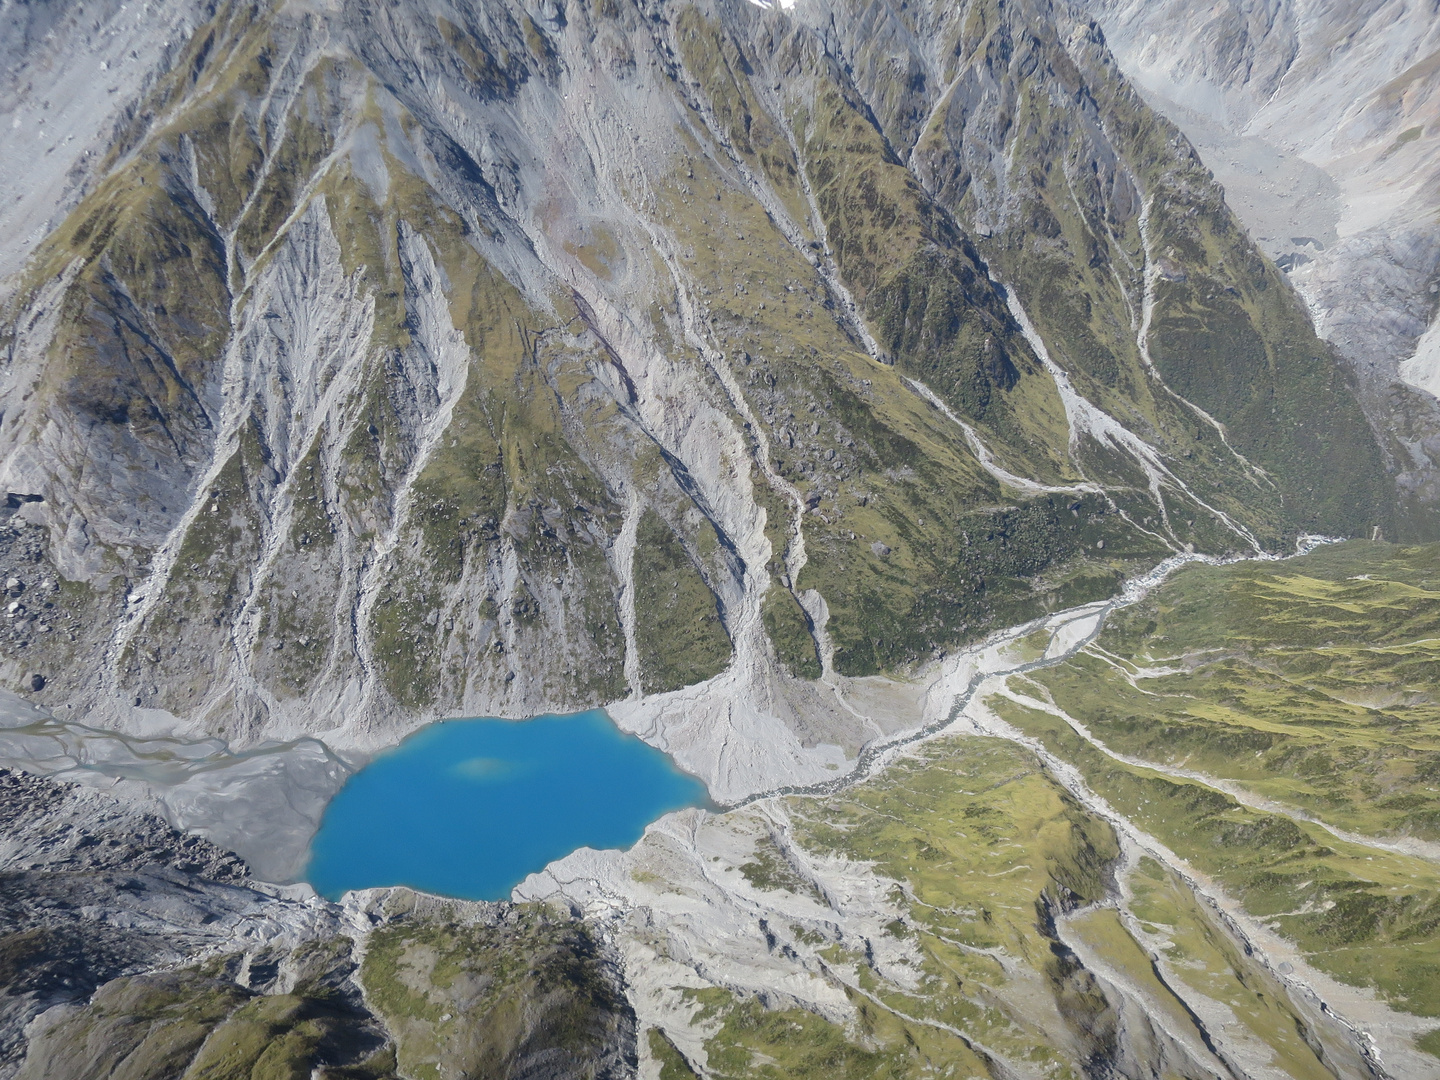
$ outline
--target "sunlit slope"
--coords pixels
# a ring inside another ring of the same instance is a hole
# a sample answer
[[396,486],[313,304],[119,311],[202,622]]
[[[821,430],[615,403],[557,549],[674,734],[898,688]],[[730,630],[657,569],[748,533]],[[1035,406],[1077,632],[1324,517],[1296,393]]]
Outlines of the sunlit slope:
[[[1133,508],[1157,527],[1211,543],[1216,516],[1196,504],[1235,514],[1265,535],[1284,521],[1353,532],[1362,521],[1386,525],[1393,500],[1380,473],[1380,457],[1335,356],[1315,335],[1301,301],[1259,251],[1224,202],[1223,193],[1176,127],[1148,109],[1119,72],[1097,28],[1084,17],[1040,3],[917,4],[891,8],[856,3],[833,5],[851,16],[837,20],[856,60],[856,79],[881,127],[922,186],[970,232],[995,274],[1014,287],[1051,353],[1082,394],[1161,449],[1166,461],[1160,496]],[[1153,470],[1097,431],[1081,431],[1076,449],[1093,475],[1113,483]],[[1293,502],[1268,523],[1247,522],[1242,509],[1258,492],[1285,493]]]
[[[1183,876],[1147,855],[1127,827],[1071,794],[1036,754],[1003,739],[948,735],[925,744],[872,778],[832,797],[786,799],[698,822],[661,826],[617,860],[626,873],[597,888],[630,894],[640,915],[621,923],[644,1051],[671,1076],[763,1077],[1090,1076],[1099,1071],[1133,1077],[1239,1075],[1312,1078],[1374,1076],[1346,1031],[1253,949],[1249,939]],[[619,867],[599,858],[574,862],[611,875]]]
[[1064,664],[1010,682],[1007,694],[990,702],[997,714],[1079,768],[1093,790],[1243,901],[1248,910],[1294,940],[1315,965],[1345,980],[1375,987],[1401,1007],[1431,1017],[1440,1011],[1440,716],[1433,701],[1440,622],[1440,549],[1355,542],[1275,565],[1187,568],[1145,601],[1116,615],[1092,646]]
[[[1284,284],[1252,249],[1182,141],[1128,91],[1098,40],[1044,5],[873,10],[886,31],[844,53],[819,5],[769,11],[735,0],[655,11],[623,1],[542,14],[510,4],[374,6],[358,1],[329,11],[223,5],[120,125],[78,205],[39,245],[3,300],[0,456],[8,489],[45,497],[25,507],[76,631],[48,636],[25,618],[5,627],[7,679],[44,669],[48,698],[92,705],[108,724],[150,709],[243,741],[344,727],[345,738],[375,745],[420,718],[465,713],[529,714],[673,690],[730,669],[776,677],[904,670],[997,627],[1110,594],[1125,575],[1188,545],[1215,552],[1284,549],[1301,530],[1360,535],[1391,524],[1368,430]],[[894,101],[876,72],[903,45],[916,75]]]

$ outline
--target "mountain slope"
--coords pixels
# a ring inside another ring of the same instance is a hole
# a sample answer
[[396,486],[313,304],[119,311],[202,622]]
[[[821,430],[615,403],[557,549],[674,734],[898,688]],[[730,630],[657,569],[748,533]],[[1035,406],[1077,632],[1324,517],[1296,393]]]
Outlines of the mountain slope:
[[[1278,549],[1297,532],[1391,529],[1376,451],[1341,373],[1284,284],[1255,252],[1183,140],[1127,89],[1092,26],[1052,4],[764,9],[737,3],[664,8],[350,4],[336,10],[223,4],[161,73],[146,76],[76,207],[32,251],[5,304],[6,380],[0,474],[25,501],[12,519],[58,580],[68,621],[29,609],[8,636],[7,678],[46,675],[45,701],[72,700],[105,724],[204,731],[240,741],[321,733],[341,745],[376,746],[423,718],[460,713],[522,714],[615,700],[728,670],[762,723],[779,732],[836,722],[785,675],[862,675],[911,665],[995,627],[1108,593],[1125,572],[1189,544],[1208,551]],[[653,669],[655,629],[698,650],[671,674]],[[636,566],[679,575],[664,608],[633,581]]]
[[1321,335],[1344,356],[1356,374],[1362,403],[1381,441],[1401,502],[1400,528],[1412,537],[1435,536],[1436,470],[1440,410],[1435,401],[1436,280],[1440,257],[1434,220],[1440,201],[1440,145],[1436,139],[1438,13],[1434,3],[1400,3],[1378,0],[1341,4],[1312,0],[1232,0],[1205,8],[1182,4],[1096,0],[1086,6],[1101,23],[1121,65],[1153,104],[1185,128],[1262,248],[1284,268],[1309,308]]

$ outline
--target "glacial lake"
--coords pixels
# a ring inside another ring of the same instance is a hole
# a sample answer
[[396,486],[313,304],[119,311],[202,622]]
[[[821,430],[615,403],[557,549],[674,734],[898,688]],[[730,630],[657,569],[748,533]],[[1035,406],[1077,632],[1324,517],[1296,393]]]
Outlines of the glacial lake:
[[620,730],[599,710],[564,716],[545,716],[527,721],[476,719],[443,721],[422,729],[354,774],[329,804],[313,842],[305,878],[321,894],[334,900],[350,889],[402,885],[445,896],[481,900],[505,899],[524,877],[579,848],[628,848],[640,838],[646,825],[669,811],[709,804],[706,789],[698,779],[679,770],[666,755]]

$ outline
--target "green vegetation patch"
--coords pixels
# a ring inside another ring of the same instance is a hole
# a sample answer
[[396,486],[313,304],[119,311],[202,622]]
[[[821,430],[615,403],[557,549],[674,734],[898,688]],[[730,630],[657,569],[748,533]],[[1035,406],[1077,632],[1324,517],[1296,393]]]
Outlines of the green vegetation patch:
[[[623,641],[616,606],[616,582],[605,552],[619,519],[615,502],[571,436],[578,428],[602,440],[617,424],[615,411],[592,408],[583,419],[564,415],[580,397],[591,398],[593,346],[574,311],[539,312],[478,253],[467,225],[397,161],[387,158],[391,186],[384,206],[371,204],[367,191],[348,181],[329,194],[352,208],[340,226],[344,257],[380,284],[376,340],[400,348],[410,345],[409,313],[418,301],[416,283],[395,256],[403,228],[418,231],[442,270],[450,318],[471,353],[463,390],[451,409],[448,428],[413,482],[408,519],[372,616],[373,655],[386,686],[400,704],[418,709],[464,698],[471,678],[501,678],[514,663],[495,649],[499,594],[482,595],[478,604],[461,604],[459,598],[485,587],[487,567],[513,551],[521,574],[511,608],[523,631],[574,658],[568,665],[539,664],[516,673],[551,679],[548,693],[577,703],[596,704],[623,693]],[[384,521],[393,510],[383,495],[408,468],[415,448],[396,407],[387,364],[377,363],[366,384],[365,412],[343,451],[341,503],[354,531],[363,536],[369,522]]]
[[[1374,987],[1396,1006],[1425,1015],[1440,1015],[1440,873],[1432,862],[1340,841],[1317,825],[1247,808],[1228,795],[1197,782],[1174,779],[1145,768],[1124,764],[1102,753],[1053,713],[996,697],[989,702],[1001,717],[1040,741],[1058,757],[1079,769],[1090,787],[1116,809],[1240,899],[1252,915],[1294,940],[1313,964],[1347,982]],[[1022,691],[1024,681],[1011,680]]]
[[1416,1044],[1420,1049],[1440,1059],[1440,1028],[1431,1031],[1417,1039]]
[[321,446],[319,438],[293,470],[291,496],[293,509],[286,543],[263,584],[259,605],[262,615],[253,667],[277,696],[285,698],[302,696],[321,675],[330,657],[337,614],[332,574],[338,573],[337,524],[331,519],[324,488]]
[[[1432,862],[1340,840],[1305,817],[1365,836],[1440,840],[1440,711],[1433,692],[1440,672],[1440,545],[1405,547],[1358,541],[1324,547],[1293,561],[1186,568],[1140,603],[1115,614],[1089,650],[1011,686],[1037,703],[1036,709],[997,700],[1002,715],[1083,771],[1094,790],[1241,898],[1252,913],[1294,938],[1316,965],[1348,981],[1375,987],[1400,1008],[1440,1016],[1440,873]],[[1049,707],[1064,712],[1111,752],[1199,777],[1196,781],[1122,763],[1098,751]],[[1252,810],[1203,782],[1205,777],[1235,783],[1293,814]]]
[[269,473],[269,456],[253,416],[242,425],[237,442],[209,489],[197,494],[201,509],[190,521],[161,601],[150,611],[122,659],[134,684],[144,688],[147,702],[183,715],[195,707],[222,673],[226,663],[220,627],[230,625],[250,590],[253,568],[259,564],[261,487]]
[[[1150,954],[1163,957],[1163,978],[1157,980],[1164,995],[1170,995],[1170,979],[1229,1007],[1240,1022],[1274,1051],[1285,1075],[1300,1080],[1324,1080],[1332,1074],[1319,1047],[1336,1055],[1331,1060],[1344,1060],[1350,1049],[1326,1046],[1327,1030],[1313,1028],[1289,999],[1289,992],[1266,967],[1256,963],[1249,949],[1216,923],[1214,916],[1174,874],[1146,856],[1128,876],[1129,909],[1137,921],[1127,927],[1149,951],[1142,956],[1146,968],[1151,966]],[[1173,1021],[1179,1027],[1191,1022],[1189,1013]]]
[[741,999],[722,989],[687,992],[700,1006],[695,1021],[720,1024],[719,1032],[706,1042],[708,1074],[720,1080],[899,1080],[913,1077],[990,1075],[983,1058],[968,1048],[963,1038],[922,1026],[907,1027],[885,1010],[861,1004],[862,1025],[859,1034],[801,1009],[767,1010],[756,998]]
[[[837,971],[854,968],[856,982],[845,982],[857,1023],[847,1028],[798,1009],[766,1010],[760,1002],[718,990],[697,992],[698,1021],[718,1023],[719,1031],[707,1044],[708,1068],[718,1076],[993,1076],[991,1053],[1031,1062],[1051,1076],[1079,1076],[1079,1058],[1106,1051],[1114,1021],[1098,988],[1059,944],[1049,929],[1054,911],[1102,897],[1118,846],[1108,827],[1075,804],[1024,749],[995,739],[937,739],[858,787],[825,799],[788,799],[795,845],[813,859],[834,855],[870,865],[881,879],[895,882],[889,896],[901,913],[883,932],[913,948],[915,985],[902,987],[883,977],[859,942],[840,946],[803,927],[790,927],[791,948],[818,954]],[[740,870],[756,887],[817,895],[768,840]]]
[[698,1080],[698,1076],[680,1051],[661,1029],[651,1028],[647,1033],[647,1040],[651,1055],[660,1065],[659,1080]]
[[775,649],[777,657],[791,674],[808,679],[818,679],[823,672],[809,618],[791,591],[773,581],[762,602],[762,618],[767,633]]
[[[366,1015],[321,982],[303,982],[288,994],[256,996],[229,981],[191,971],[118,979],[101,987],[89,1002],[33,1038],[19,1076],[31,1080],[62,1076],[70,1080],[336,1080],[393,1080],[395,1073]],[[358,1061],[358,1065],[330,1067],[336,1062]]]
[[1357,541],[1277,564],[1252,563],[1185,569],[1141,603],[1114,615],[1091,651],[1035,676],[1058,706],[1080,721],[1106,746],[1130,756],[1242,783],[1251,790],[1339,827],[1374,836],[1413,836],[1440,842],[1440,705],[1434,689],[1440,680],[1440,545],[1407,548]]
[[[942,206],[979,227],[978,245],[994,271],[1015,289],[1054,358],[1081,393],[1152,443],[1198,498],[1170,522],[1180,539],[1211,550],[1235,540],[1187,533],[1203,499],[1244,523],[1272,549],[1296,530],[1365,535],[1373,524],[1388,526],[1394,501],[1377,445],[1342,367],[1314,330],[1296,294],[1256,248],[1224,202],[1223,193],[1171,124],[1148,108],[1099,46],[1077,50],[1053,25],[1026,25],[1022,40],[1015,13],[999,0],[977,0],[944,31],[956,75],[970,67],[997,75],[994,108],[975,112],[970,95],[956,92],[935,107],[913,153],[913,167]],[[1184,397],[1226,425],[1229,443],[1266,475],[1253,475]],[[1102,459],[1087,454],[1083,462],[1091,478],[1110,486],[1123,484]],[[988,155],[1000,146],[1007,162],[1001,180]],[[1084,95],[1096,119],[1082,119],[1074,95]],[[906,111],[894,108],[892,124],[913,123]]]
[[809,540],[814,559],[801,576],[801,587],[819,589],[833,613],[828,630],[835,647],[835,667],[846,675],[868,675],[926,660],[934,646],[978,638],[996,626],[1013,625],[1052,611],[1106,597],[1114,592],[1127,567],[1159,560],[1164,551],[1151,539],[1137,533],[1100,498],[1045,495],[1013,506],[973,509],[958,498],[948,507],[934,497],[906,505],[899,501],[921,485],[928,467],[919,465],[916,479],[893,482],[886,502],[865,514],[876,522],[852,541],[848,532],[825,530]]
[[761,171],[796,222],[807,222],[809,215],[794,154],[777,123],[757,100],[749,78],[755,74],[741,44],[693,7],[686,6],[673,17],[675,36],[687,68],[698,77],[716,121],[732,150]]
[[756,844],[750,861],[739,866],[740,872],[751,885],[761,890],[783,890],[798,894],[807,894],[823,902],[823,898],[814,885],[804,879],[786,859],[783,853],[773,841],[764,838]]
[[[1024,500],[1017,506],[976,460],[963,430],[906,382],[906,372],[924,379],[960,414],[982,411],[970,392],[987,394],[979,433],[1001,461],[1018,473],[1053,480],[1073,479],[1063,407],[970,251],[939,209],[890,156],[857,97],[838,80],[825,83],[813,108],[766,121],[789,127],[804,149],[805,165],[843,275],[861,302],[885,307],[884,346],[899,349],[898,366],[876,362],[863,351],[844,313],[836,311],[812,250],[797,249],[759,202],[700,153],[699,141],[734,142],[730,131],[693,129],[697,152],[676,163],[656,199],[657,224],[671,232],[690,288],[708,307],[710,335],[739,382],[775,472],[801,495],[807,562],[793,590],[817,589],[828,603],[836,669],[851,676],[903,668],[1004,624],[1112,591],[1118,572],[1162,558],[1166,549],[1084,500]],[[767,629],[792,673],[815,672],[797,608],[772,588],[766,602]],[[782,487],[767,485],[762,471],[753,476],[772,546],[771,573],[780,581],[794,508]],[[737,58],[721,72],[697,44],[693,63],[739,94],[747,83]],[[701,37],[715,30],[702,20],[687,28]],[[753,120],[762,103],[745,98]],[[722,232],[745,242],[715,243]],[[974,382],[982,366],[989,390]]]
[[605,972],[595,942],[581,924],[556,917],[540,906],[513,907],[495,927],[423,918],[392,924],[372,934],[360,975],[370,1004],[377,1009],[397,1039],[399,1068],[405,1076],[435,1080],[500,1080],[546,1061],[547,1067],[580,1077],[592,1077],[607,1053],[615,1053],[634,1024],[626,1003]]
[[665,692],[708,679],[723,670],[733,655],[733,646],[720,615],[718,600],[692,561],[679,537],[654,510],[645,510],[638,523],[632,575],[635,591],[636,634],[640,657],[642,688],[647,693]]

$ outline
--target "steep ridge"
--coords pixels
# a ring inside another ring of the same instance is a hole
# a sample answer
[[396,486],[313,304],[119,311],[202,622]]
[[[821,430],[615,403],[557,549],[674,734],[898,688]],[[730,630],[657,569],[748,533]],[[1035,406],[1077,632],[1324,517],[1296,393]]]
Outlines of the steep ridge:
[[[426,718],[460,713],[518,715],[634,697],[632,726],[660,732],[677,711],[652,691],[711,676],[697,720],[712,754],[732,725],[744,741],[847,744],[846,717],[794,676],[862,676],[912,665],[993,628],[1109,593],[1127,570],[1188,546],[1210,551],[1279,549],[1297,532],[1391,530],[1376,453],[1342,376],[1277,274],[1255,252],[1183,139],[1128,90],[1092,26],[1051,4],[763,9],[747,4],[449,9],[445,4],[275,8],[223,4],[173,60],[153,58],[107,154],[84,170],[84,198],[37,247],[9,288],[0,474],[16,505],[7,541],[57,583],[64,620],[20,603],[5,678],[86,710],[98,725],[256,740],[318,734],[337,747],[374,748]],[[635,568],[677,575],[663,600],[636,587]],[[685,654],[657,660],[657,630]]]
[[1434,321],[1440,249],[1434,224],[1440,175],[1440,144],[1436,140],[1438,13],[1433,3],[1232,0],[1204,8],[1183,4],[1096,0],[1085,5],[1099,21],[1124,71],[1142,87],[1148,100],[1187,131],[1256,240],[1303,294],[1319,332],[1351,363],[1360,387],[1362,402],[1386,452],[1387,466],[1401,494],[1403,532],[1426,539],[1435,535],[1437,424]]
[[[1332,358],[1309,330],[1303,310],[1259,255],[1180,133],[1148,111],[1122,80],[1094,26],[1062,7],[1040,4],[885,12],[894,29],[865,42],[858,33],[845,47],[868,77],[875,115],[922,182],[974,232],[997,274],[1010,282],[1080,392],[1174,458],[1171,497],[1191,504],[1180,516],[1155,503],[1151,522],[1181,516],[1224,528],[1213,512],[1196,511],[1195,496],[1226,506],[1216,487],[1264,485],[1238,456],[1272,475],[1270,481],[1318,506],[1334,494],[1333,515],[1343,504],[1372,519],[1380,509],[1358,475],[1343,497],[1331,487],[1342,461],[1358,453],[1374,461]],[[1132,454],[1098,439],[1094,470],[1145,468]],[[881,101],[905,52],[917,87],[907,101]],[[1305,399],[1328,426],[1303,429],[1280,419]],[[836,26],[865,26],[862,9]],[[1338,442],[1330,433],[1338,428],[1356,433]]]

